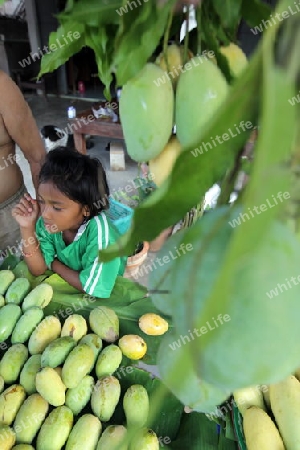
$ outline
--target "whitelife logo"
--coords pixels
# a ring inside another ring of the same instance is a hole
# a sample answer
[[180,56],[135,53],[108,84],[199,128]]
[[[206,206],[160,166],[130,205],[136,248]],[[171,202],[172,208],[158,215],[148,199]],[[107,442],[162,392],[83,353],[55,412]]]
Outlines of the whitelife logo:
[[71,43],[74,39],[76,40],[80,38],[80,33],[76,31],[75,32],[69,31],[66,36],[62,35],[61,39],[56,39],[55,43],[50,44],[50,46],[45,45],[42,50],[40,47],[39,47],[37,52],[31,52],[30,56],[18,62],[21,66],[23,69],[26,65],[30,65],[31,63],[36,61],[36,59],[39,59],[43,57],[45,53],[48,54],[54,52],[60,48],[62,48]]

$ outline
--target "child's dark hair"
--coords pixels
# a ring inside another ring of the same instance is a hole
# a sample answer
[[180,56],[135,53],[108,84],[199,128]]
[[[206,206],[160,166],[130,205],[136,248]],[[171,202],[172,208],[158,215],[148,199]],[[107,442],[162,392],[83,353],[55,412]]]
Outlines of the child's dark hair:
[[101,163],[98,159],[89,157],[74,150],[63,147],[59,147],[50,151],[47,155],[39,175],[39,183],[51,182],[65,195],[72,200],[82,205],[87,205],[90,213],[90,218],[96,216],[103,210],[108,209],[109,205],[109,189],[105,172]]

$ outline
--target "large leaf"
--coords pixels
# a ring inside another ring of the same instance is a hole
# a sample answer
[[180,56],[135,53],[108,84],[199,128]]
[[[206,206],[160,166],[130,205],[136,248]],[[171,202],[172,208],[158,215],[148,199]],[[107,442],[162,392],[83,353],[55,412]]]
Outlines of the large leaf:
[[40,71],[38,77],[39,77],[46,73],[52,72],[66,62],[74,54],[80,51],[84,44],[84,25],[74,22],[70,22],[59,27],[56,32],[50,32],[48,48],[50,51],[45,54],[42,58]]
[[221,20],[224,26],[229,28],[233,27],[237,27],[240,17],[242,2],[242,0],[213,0],[213,5]]
[[[164,32],[168,16],[175,0],[168,0],[163,7],[158,7],[156,2],[145,2],[140,6],[123,15],[121,20],[121,24],[117,38],[113,64],[114,69],[116,73],[118,85],[122,86],[131,78],[135,76],[143,67],[156,48]],[[135,44],[139,42],[138,46]],[[131,50],[135,48],[134,52]]]
[[[270,6],[260,0],[243,0],[242,7],[242,15],[244,19],[248,24],[250,26],[254,27],[260,25],[261,22],[270,18],[272,10]],[[258,33],[253,33],[256,34]]]
[[[150,240],[154,238],[164,229],[180,220],[192,207],[196,205],[210,187],[222,178],[233,162],[236,155],[248,139],[249,131],[237,133],[235,125],[249,121],[254,125],[256,118],[259,97],[261,85],[260,80],[262,56],[260,51],[252,60],[247,71],[244,76],[238,79],[232,87],[227,100],[199,138],[193,147],[183,151],[177,160],[170,176],[166,182],[143,202],[135,211],[132,226],[128,233],[121,238],[118,243],[101,252],[99,257],[105,261],[112,259],[120,254],[124,255],[132,253],[137,241]],[[221,136],[230,130],[237,136],[216,146],[204,153],[200,145],[211,141],[211,137]],[[197,149],[201,149],[202,153],[197,154]]]
[[165,336],[160,346],[157,358],[159,373],[166,385],[179,399],[183,404],[188,406],[195,410],[200,412],[211,413],[216,410],[217,406],[225,401],[230,395],[230,391],[226,391],[204,381],[196,372],[193,361],[191,357],[191,337],[194,333],[187,329],[186,335],[171,333],[167,336]]
[[93,27],[99,27],[102,25],[119,23],[120,11],[119,9],[122,5],[122,0],[90,0],[87,2],[84,0],[78,0],[75,2],[70,2],[66,10],[58,15],[58,19],[62,24],[71,23],[78,23]]
[[110,99],[110,85],[113,79],[111,71],[112,58],[113,52],[113,40],[112,36],[116,33],[115,27],[111,26],[96,28],[91,28],[87,29],[85,37],[85,41],[86,45],[93,49],[95,53],[96,63],[97,63],[99,79],[102,81],[105,86],[105,94],[106,98]]
[[[290,156],[296,130],[296,114],[287,101],[294,89],[293,82],[289,76],[290,68],[285,71],[274,64],[273,58],[274,30],[269,30],[263,43],[264,61],[263,83],[265,96],[263,100],[261,128],[252,175],[243,203],[245,216],[240,216],[239,223],[231,224],[236,228],[220,274],[212,292],[206,300],[204,312],[189,325],[199,327],[207,322],[211,322],[220,314],[230,315],[230,321],[222,326],[216,326],[213,333],[208,333],[201,337],[201,346],[193,342],[198,371],[206,381],[225,387],[235,389],[246,385],[268,383],[282,378],[292,372],[299,363],[299,348],[294,344],[298,329],[296,317],[300,314],[297,290],[289,289],[283,294],[277,292],[267,295],[282,280],[289,280],[299,257],[299,244],[296,239],[285,226],[281,225],[275,220],[285,208],[282,192],[290,193],[290,178],[287,162]],[[241,361],[246,350],[247,362],[241,367]],[[287,355],[286,348],[293,348]],[[297,51],[291,47],[291,52]]]

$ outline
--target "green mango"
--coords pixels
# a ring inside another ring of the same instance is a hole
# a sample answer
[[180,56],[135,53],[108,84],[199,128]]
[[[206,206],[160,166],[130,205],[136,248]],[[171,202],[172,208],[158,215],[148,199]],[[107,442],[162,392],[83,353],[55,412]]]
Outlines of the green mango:
[[149,399],[148,394],[146,389],[141,385],[136,384],[129,387],[126,392],[123,399],[123,408],[125,413],[126,419],[126,423],[128,428],[140,428],[146,425],[149,413]]
[[42,425],[37,437],[36,444],[36,450],[61,450],[67,440],[72,428],[73,424],[73,414],[71,410],[65,406],[59,406],[52,411],[45,420]]
[[15,446],[10,450],[35,450],[33,446],[28,444],[19,444]]
[[99,419],[91,414],[86,414],[80,417],[72,429],[65,447],[65,450],[95,450],[102,429],[102,425]]
[[41,283],[32,290],[27,294],[23,301],[22,306],[23,311],[25,311],[29,308],[35,306],[37,306],[43,309],[44,308],[49,304],[52,299],[53,295],[53,287],[46,283]]
[[38,355],[32,355],[26,362],[20,374],[20,383],[24,388],[27,394],[30,395],[36,392],[36,388],[35,381],[36,375],[41,368],[41,355],[37,354]]
[[138,74],[127,82],[123,87],[120,99],[120,117],[126,145],[128,153],[133,160],[140,162],[148,161],[159,155],[167,143],[171,135],[173,126],[174,94],[171,81],[163,70],[153,63],[148,63],[144,67]]
[[0,362],[0,375],[4,378],[5,383],[10,384],[16,382],[20,374],[21,370],[28,358],[28,351],[26,346],[20,343],[21,344],[15,344],[10,347],[5,353]]
[[47,400],[50,405],[55,406],[62,406],[65,402],[65,391],[66,389],[59,374],[51,367],[45,367],[40,370],[36,375],[35,383],[37,392],[46,400]]
[[121,444],[125,439],[127,432],[126,428],[122,425],[109,425],[104,431],[99,439],[98,444],[96,450],[128,450],[128,446],[126,443],[121,446]]
[[16,434],[16,438],[18,443],[27,444],[31,444],[36,435],[45,419],[48,412],[49,406],[48,402],[39,394],[33,394],[27,398],[21,406],[16,416],[13,426],[14,430]]
[[91,347],[94,352],[94,362],[96,362],[98,356],[102,348],[102,340],[97,334],[91,333],[82,337],[80,341],[79,340],[79,344],[87,344]]
[[0,394],[3,392],[5,383],[3,378],[4,377],[0,376]]
[[35,450],[33,446],[28,444],[19,444],[15,446],[10,450]]
[[95,369],[98,379],[103,376],[111,375],[117,370],[121,363],[123,355],[121,350],[117,345],[111,344],[103,349],[98,358],[96,364]]
[[0,270],[0,294],[3,295],[5,294],[8,288],[11,284],[14,281],[15,277],[14,273],[10,270]]
[[14,280],[10,285],[5,295],[5,299],[6,303],[14,303],[18,305],[22,302],[25,297],[29,292],[31,288],[29,280],[26,278],[22,277]]
[[[184,149],[196,143],[202,135],[203,131],[213,116],[218,110],[228,95],[229,88],[225,78],[219,68],[207,58],[195,56],[184,66],[185,71],[180,75],[176,91],[175,110],[175,117],[177,137]],[[212,146],[214,144],[208,143]]]
[[4,390],[0,396],[0,425],[11,425],[15,418],[18,411],[25,399],[26,395],[24,387],[18,384],[14,384]]
[[118,339],[119,335],[119,321],[118,317],[115,312],[111,309],[107,307],[103,306],[99,306],[91,310],[89,317],[89,321],[91,329],[102,339],[110,343],[114,342]]
[[75,388],[81,381],[92,369],[94,365],[94,353],[90,346],[86,344],[80,344],[75,347],[68,355],[62,368],[62,378],[63,382],[67,388]]
[[87,332],[87,324],[85,318],[81,315],[77,314],[73,314],[68,317],[65,321],[62,328],[61,332],[61,336],[64,337],[64,336],[68,336],[72,337],[75,341],[79,341]]
[[92,393],[91,400],[91,408],[94,413],[100,420],[105,422],[110,420],[111,416],[112,416],[119,401],[121,392],[120,384],[117,378],[113,376],[109,376],[99,379]]
[[4,296],[0,294],[0,308],[4,306],[5,304],[5,297]]
[[78,415],[87,404],[89,402],[95,383],[93,376],[86,375],[75,388],[67,389],[66,394],[65,405],[69,407],[72,411],[74,415]]
[[1,425],[0,428],[0,434],[1,450],[11,450],[16,440],[16,437],[14,432],[11,427],[5,425]]
[[146,429],[139,430],[137,434],[135,436],[132,443],[131,444],[130,450],[159,450],[159,440],[157,436],[153,430],[145,428]]
[[76,345],[76,341],[72,337],[68,336],[63,336],[65,337],[60,337],[51,342],[45,349],[42,354],[41,361],[41,367],[49,367],[54,368],[60,366],[65,360],[70,352]]
[[10,337],[17,322],[22,312],[20,306],[19,306],[15,304],[7,304],[1,308],[0,321],[0,342],[3,342]]
[[49,343],[53,341],[59,337],[61,330],[61,324],[58,318],[52,315],[49,315],[42,320],[37,326],[31,335],[28,343],[28,347],[29,351],[32,355],[42,353]]
[[14,343],[25,343],[30,337],[32,333],[38,324],[42,321],[44,314],[42,309],[38,307],[32,307],[27,310],[21,316],[16,324],[11,337],[11,341],[14,345]]

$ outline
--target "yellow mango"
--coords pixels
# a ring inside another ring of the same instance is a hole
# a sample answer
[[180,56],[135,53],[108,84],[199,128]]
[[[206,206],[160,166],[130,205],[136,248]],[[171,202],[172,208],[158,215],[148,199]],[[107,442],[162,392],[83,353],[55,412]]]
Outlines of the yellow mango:
[[245,411],[243,421],[243,426],[247,449],[248,450],[285,450],[283,442],[280,436],[279,432],[274,423],[265,411],[255,406],[253,406]]
[[142,358],[146,354],[147,350],[147,345],[146,343],[140,336],[136,335],[125,335],[120,339],[118,344],[123,354],[129,358],[133,360],[138,360]]
[[160,316],[156,314],[152,313],[148,313],[143,315],[139,318],[139,326],[140,328],[145,334],[150,335],[156,336],[158,335],[162,335],[168,331],[168,322]]

